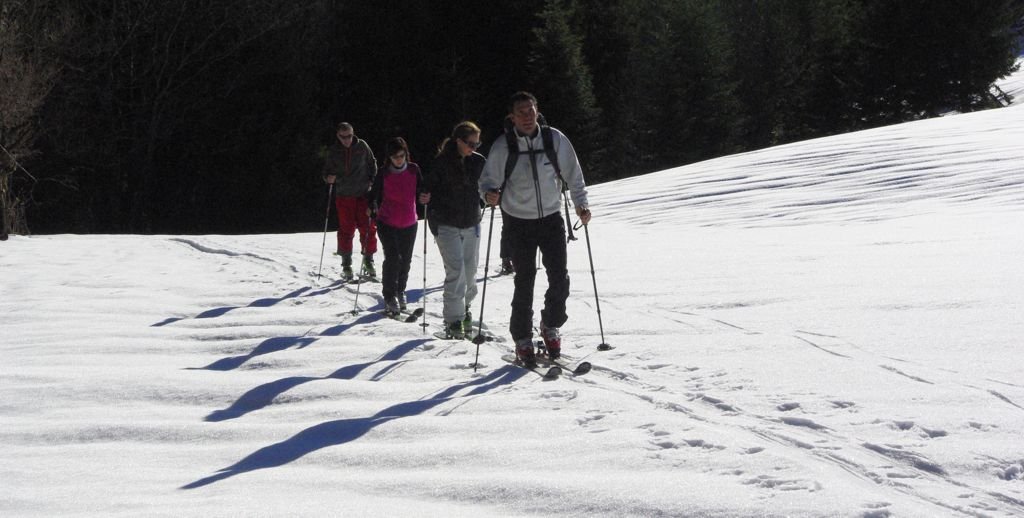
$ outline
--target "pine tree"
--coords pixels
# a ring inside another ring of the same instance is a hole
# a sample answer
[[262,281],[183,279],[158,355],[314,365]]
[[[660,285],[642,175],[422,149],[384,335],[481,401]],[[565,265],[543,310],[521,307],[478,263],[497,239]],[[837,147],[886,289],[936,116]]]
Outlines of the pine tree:
[[734,94],[735,84],[729,80],[729,64],[732,60],[732,47],[723,37],[725,33],[713,4],[703,0],[669,1],[648,0],[636,3],[627,23],[636,29],[629,56],[630,72],[636,79],[633,87],[635,107],[640,166],[648,171],[680,165],[734,151],[733,129],[738,112]]
[[575,13],[577,6],[573,0],[551,0],[539,14],[542,23],[533,33],[528,71],[535,82],[532,87],[539,98],[541,111],[552,125],[561,129],[569,135],[586,170],[593,171],[591,178],[598,178],[602,176],[601,158],[602,140],[599,123],[600,111],[596,105],[590,71],[583,58],[581,37],[576,26],[570,25],[570,20],[576,19]]
[[583,53],[594,78],[601,78],[593,84],[596,103],[601,109],[600,126],[606,130],[602,136],[606,147],[614,144],[614,152],[606,153],[602,158],[601,179],[612,179],[635,175],[643,170],[638,160],[641,126],[637,121],[638,98],[645,94],[636,88],[637,79],[631,64],[632,46],[636,31],[631,1],[613,0],[602,2],[590,2],[587,9],[577,11],[584,40]]
[[858,28],[857,72],[864,81],[858,99],[864,125],[880,125],[932,116],[951,110],[968,111],[992,105],[988,89],[993,81],[1011,67],[1015,59],[1016,37],[1012,27],[1021,17],[1020,3],[1013,0],[995,0],[988,2],[961,2],[953,0],[871,0],[864,3],[864,15]]
[[9,233],[28,234],[27,204],[37,179],[26,170],[23,163],[38,152],[38,141],[40,136],[39,113],[60,75],[60,63],[54,58],[58,53],[57,48],[76,27],[68,12],[55,2],[41,1],[11,0],[0,5],[0,237],[6,239]]

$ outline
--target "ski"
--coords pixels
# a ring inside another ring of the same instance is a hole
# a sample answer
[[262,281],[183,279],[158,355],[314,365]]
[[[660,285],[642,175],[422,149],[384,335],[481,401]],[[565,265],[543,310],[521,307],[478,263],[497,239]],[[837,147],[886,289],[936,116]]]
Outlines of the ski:
[[339,276],[335,278],[328,272],[322,272],[318,277],[318,272],[314,271],[310,271],[309,276],[314,279],[322,278],[330,282],[329,287],[339,287],[348,284],[353,284],[357,282],[354,278],[350,278],[343,276]]
[[534,366],[527,366],[512,354],[507,354],[502,356],[502,360],[503,360],[511,364],[533,372],[537,374],[546,380],[551,380],[559,378],[562,373],[562,368],[557,365],[542,365],[538,364]]
[[562,355],[557,359],[553,359],[548,356],[546,346],[542,340],[535,340],[534,343],[538,360],[550,363],[558,366],[574,375],[584,375],[591,371],[593,365],[588,361],[579,361],[574,367],[570,364],[575,360]]
[[473,325],[470,331],[466,332],[466,340],[475,341],[478,336],[481,336],[485,342],[504,342],[504,339],[497,336],[485,327],[481,329],[475,325]]
[[579,376],[584,375],[590,372],[592,368],[592,364],[587,361],[580,361],[573,367],[569,362],[562,358],[556,359],[551,359],[545,355],[547,354],[538,356],[538,360],[546,362],[559,367],[571,373],[575,376]]
[[[595,348],[599,351],[608,351],[614,349],[615,347],[607,343],[603,342]],[[545,351],[545,346],[542,340],[535,339],[535,344],[541,351]],[[536,327],[533,328],[535,336],[541,336],[540,328]]]
[[463,338],[452,338],[448,337],[444,329],[431,333],[438,339],[451,341],[458,340],[465,340],[476,343],[477,336],[482,337],[483,341],[480,343],[487,342],[504,342],[505,340],[491,332],[485,324],[484,329],[479,328],[477,324],[473,324],[470,329],[465,331]]
[[350,276],[342,275],[338,278],[338,282],[351,285],[367,283],[380,283],[379,278],[364,275],[362,276],[354,275]]
[[385,316],[394,320],[409,323],[415,323],[423,313],[423,308],[417,308],[411,312],[403,310],[396,313],[391,313],[386,310],[384,312]]
[[437,339],[444,340],[453,341],[466,340],[466,338],[464,337],[455,338],[457,337],[449,337],[444,330],[439,330],[441,331],[436,331],[431,334]]
[[464,340],[473,342],[477,336],[482,336],[485,342],[502,341],[492,334],[486,331],[480,334],[475,327],[474,330],[468,333],[465,333],[463,337],[459,338],[448,337],[446,332],[442,330],[432,333],[434,337],[443,340],[448,340],[452,341],[459,340]]

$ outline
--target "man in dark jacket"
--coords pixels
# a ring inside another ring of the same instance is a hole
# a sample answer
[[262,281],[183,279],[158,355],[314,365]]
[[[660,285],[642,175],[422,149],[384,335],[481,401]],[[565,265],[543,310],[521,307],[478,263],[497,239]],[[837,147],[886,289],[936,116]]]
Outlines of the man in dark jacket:
[[346,122],[341,122],[336,129],[337,143],[329,148],[322,172],[324,182],[334,185],[335,201],[338,221],[337,242],[337,253],[342,257],[343,275],[346,281],[353,278],[352,264],[353,238],[358,229],[363,261],[363,275],[376,278],[373,256],[377,249],[376,226],[368,215],[368,204],[366,196],[373,182],[377,169],[376,160],[368,144],[355,136],[353,126]]

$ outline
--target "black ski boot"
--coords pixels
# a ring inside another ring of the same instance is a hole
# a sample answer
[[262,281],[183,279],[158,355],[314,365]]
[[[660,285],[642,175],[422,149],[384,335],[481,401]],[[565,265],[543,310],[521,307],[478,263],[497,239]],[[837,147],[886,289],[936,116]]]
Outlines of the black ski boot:
[[534,346],[531,338],[524,339],[516,340],[516,357],[523,365],[529,368],[533,368],[537,366]]
[[341,253],[342,261],[342,280],[347,282],[353,280],[354,274],[352,268],[352,253]]

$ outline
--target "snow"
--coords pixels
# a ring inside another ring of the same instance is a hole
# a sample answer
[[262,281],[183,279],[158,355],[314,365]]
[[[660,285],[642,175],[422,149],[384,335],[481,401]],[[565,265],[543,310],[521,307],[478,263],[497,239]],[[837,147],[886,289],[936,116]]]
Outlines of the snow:
[[[1020,69],[1006,78],[1001,79],[995,83],[1002,91],[1012,96],[1014,104],[1021,104],[1022,100],[1021,96],[1024,95],[1024,74]],[[1024,57],[1017,60],[1017,66],[1024,69]],[[1024,53],[1024,48],[1021,52]]]
[[[362,284],[355,316],[356,287],[337,284],[338,258],[326,258],[326,279],[314,278],[323,234],[223,236],[16,235],[0,246],[0,424],[0,514],[7,516],[341,515],[346,516],[1011,516],[1024,514],[1024,276],[1019,263],[1024,254],[1024,107],[1014,107],[923,121],[747,153],[591,187],[594,218],[589,228],[604,336],[616,349],[597,352],[602,339],[583,228],[570,246],[571,292],[565,354],[594,363],[592,373],[550,381],[502,362],[507,340],[481,345],[479,370],[473,372],[474,344],[437,340],[417,326],[380,318],[379,285]],[[484,320],[505,340],[513,279],[488,279]],[[425,302],[432,331],[440,328],[442,266],[433,240],[427,241]],[[410,300],[418,306],[424,298],[422,231],[413,263]]]

